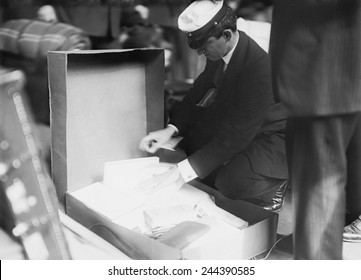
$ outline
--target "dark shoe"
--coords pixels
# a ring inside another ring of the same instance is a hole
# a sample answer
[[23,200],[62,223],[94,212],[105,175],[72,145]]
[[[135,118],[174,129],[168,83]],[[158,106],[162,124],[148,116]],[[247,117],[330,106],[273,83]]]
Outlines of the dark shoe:
[[266,210],[276,212],[280,211],[283,205],[285,196],[287,190],[288,184],[288,180],[285,180],[279,187],[276,192],[273,198],[268,202],[263,202],[258,206],[260,206]]
[[343,236],[343,241],[348,242],[361,242],[361,216],[358,218],[350,224],[344,227]]

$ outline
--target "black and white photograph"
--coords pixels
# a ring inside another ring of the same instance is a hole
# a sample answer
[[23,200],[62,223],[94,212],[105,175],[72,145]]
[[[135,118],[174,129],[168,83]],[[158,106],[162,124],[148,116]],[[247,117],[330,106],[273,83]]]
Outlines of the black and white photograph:
[[[78,261],[85,267],[102,273],[104,278],[112,276],[145,279],[188,277],[194,279],[249,277],[255,279],[288,279],[298,273],[283,270],[289,263],[295,270],[301,263],[317,269],[314,261],[339,261],[332,269],[319,274],[331,262],[318,262],[323,265],[315,274],[305,268],[299,277],[346,275],[342,270],[355,270],[356,260],[361,260],[361,0],[6,0],[0,0],[0,259],[3,263],[4,279],[10,279],[10,270],[33,263],[39,267],[64,265],[64,271]],[[85,277],[68,271],[64,276]]]

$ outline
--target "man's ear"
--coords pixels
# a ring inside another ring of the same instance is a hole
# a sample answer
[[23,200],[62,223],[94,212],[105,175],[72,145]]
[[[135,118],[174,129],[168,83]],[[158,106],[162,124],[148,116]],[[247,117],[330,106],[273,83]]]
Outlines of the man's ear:
[[224,30],[223,33],[223,37],[224,37],[226,41],[228,41],[232,38],[232,34],[230,30]]

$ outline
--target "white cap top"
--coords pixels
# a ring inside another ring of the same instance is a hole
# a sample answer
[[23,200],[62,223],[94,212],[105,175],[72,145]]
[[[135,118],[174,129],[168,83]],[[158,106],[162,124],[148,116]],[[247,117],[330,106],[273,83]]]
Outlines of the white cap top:
[[181,31],[188,32],[192,32],[199,29],[208,23],[221,9],[223,5],[223,0],[199,0],[192,3],[182,12],[178,18],[178,26]]

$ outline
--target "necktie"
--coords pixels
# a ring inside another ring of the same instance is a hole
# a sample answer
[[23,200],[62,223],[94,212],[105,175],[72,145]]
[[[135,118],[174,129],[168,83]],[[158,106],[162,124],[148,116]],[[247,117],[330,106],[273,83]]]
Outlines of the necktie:
[[214,79],[214,84],[217,89],[218,89],[222,79],[225,67],[225,63],[223,59],[221,59],[221,60],[215,74]]

